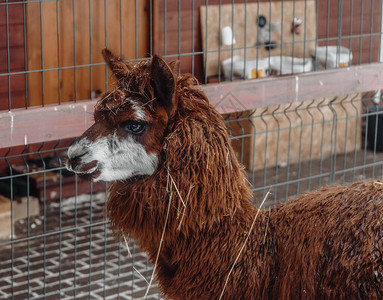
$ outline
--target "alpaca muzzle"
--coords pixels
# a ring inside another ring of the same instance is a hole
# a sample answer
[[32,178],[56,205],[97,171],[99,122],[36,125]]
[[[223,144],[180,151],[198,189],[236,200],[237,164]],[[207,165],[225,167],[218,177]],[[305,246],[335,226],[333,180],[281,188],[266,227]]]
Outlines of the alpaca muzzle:
[[76,159],[70,160],[68,158],[67,167],[68,169],[73,172],[79,175],[90,175],[96,172],[98,168],[98,163],[96,160],[90,161],[92,162],[81,164],[83,163],[79,163],[79,158],[74,158]]
[[87,151],[80,153],[77,151],[73,151],[73,150],[76,146],[75,144],[68,149],[68,157],[66,161],[66,168],[70,171],[75,173],[80,176],[85,177],[96,177],[97,173],[99,173],[98,166],[98,161],[96,160],[92,160],[87,162],[87,157],[89,157],[89,152]]

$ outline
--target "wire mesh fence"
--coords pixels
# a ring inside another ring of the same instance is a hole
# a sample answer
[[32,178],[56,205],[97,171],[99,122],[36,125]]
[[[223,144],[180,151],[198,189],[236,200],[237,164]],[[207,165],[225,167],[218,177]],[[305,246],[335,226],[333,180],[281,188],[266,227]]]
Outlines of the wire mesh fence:
[[[366,70],[365,65],[381,61],[382,3],[374,0],[328,1],[297,0],[293,1],[200,1],[152,0],[148,1],[94,0],[41,0],[22,1],[0,0],[0,124],[11,124],[1,129],[7,140],[0,152],[0,298],[9,299],[99,299],[135,299],[144,297],[152,271],[145,254],[132,241],[119,240],[108,223],[103,207],[107,199],[107,184],[83,181],[67,172],[64,166],[66,151],[73,139],[61,133],[66,130],[66,125],[60,125],[60,137],[53,139],[47,134],[31,143],[29,134],[20,143],[13,139],[17,126],[44,131],[32,121],[18,121],[20,109],[26,114],[41,106],[41,121],[49,128],[55,116],[52,111],[71,108],[67,105],[93,105],[102,93],[113,86],[113,80],[100,54],[102,48],[109,47],[129,61],[145,59],[155,53],[180,61],[179,72],[191,72],[208,88],[215,83],[226,88],[226,94],[221,94],[212,102],[222,112],[235,152],[246,169],[254,194],[255,206],[271,190],[267,206],[274,206],[309,190],[333,183],[345,184],[364,179],[383,177],[382,112],[380,106],[380,91],[371,84],[361,92],[346,85],[346,78],[339,77],[332,88],[318,79],[312,86],[312,91],[323,85],[327,93],[324,97],[306,91],[304,98],[296,96],[301,90],[282,89],[284,82],[278,75],[305,73],[324,70],[323,77],[329,76],[329,69],[360,67],[355,73]],[[257,96],[247,92],[248,103],[233,89],[243,89],[243,83],[254,83],[256,94],[267,86],[270,79],[275,90],[279,88],[286,94],[259,102]],[[154,283],[147,299],[161,299],[158,287]],[[221,107],[227,96],[235,105],[227,111]],[[60,117],[63,122],[73,123],[68,113]],[[48,104],[57,105],[51,111]],[[7,117],[10,123],[1,123]],[[85,110],[87,116],[93,111]],[[346,71],[335,74],[345,75]]]

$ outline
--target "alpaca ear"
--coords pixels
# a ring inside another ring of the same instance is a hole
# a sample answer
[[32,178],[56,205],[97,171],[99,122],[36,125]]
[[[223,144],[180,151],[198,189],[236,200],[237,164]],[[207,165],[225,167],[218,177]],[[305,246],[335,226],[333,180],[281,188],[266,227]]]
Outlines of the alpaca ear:
[[173,72],[174,73],[178,73],[179,66],[180,64],[179,60],[174,60],[176,61],[171,61],[169,64],[169,66]]
[[118,80],[119,80],[127,75],[126,74],[130,71],[126,63],[120,58],[115,56],[109,49],[106,48],[102,50],[102,54],[104,58],[105,61],[115,76]]
[[175,112],[176,108],[176,104],[175,89],[176,81],[173,72],[171,68],[160,56],[154,55],[152,59],[151,76],[151,83],[153,87],[155,96],[160,105],[164,107],[170,116]]

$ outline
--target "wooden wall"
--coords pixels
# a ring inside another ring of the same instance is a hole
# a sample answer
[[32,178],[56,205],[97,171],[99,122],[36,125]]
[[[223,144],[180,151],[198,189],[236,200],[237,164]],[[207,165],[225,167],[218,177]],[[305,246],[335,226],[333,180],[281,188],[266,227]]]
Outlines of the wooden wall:
[[[342,1],[341,26],[341,32],[338,34],[338,28],[339,0],[332,1],[322,1],[318,0],[318,39],[330,39],[327,45],[336,45],[337,41],[334,37],[343,36],[341,45],[351,49],[353,53],[353,64],[358,64],[374,62],[378,61],[380,42],[380,29],[382,9],[380,0],[364,0]],[[326,46],[327,41],[318,42],[320,46]],[[358,37],[347,38],[352,35],[366,35],[362,37]],[[327,23],[327,15],[330,16]],[[375,36],[370,37],[371,33]],[[328,2],[331,4],[328,7]]]
[[[7,74],[10,72],[19,72],[25,70],[24,39],[24,31],[23,8],[23,4],[12,4],[12,2],[20,2],[16,0],[10,0],[8,5],[4,5],[4,1],[0,1],[0,110],[4,110],[23,107],[25,106],[26,97],[25,88],[25,75],[21,74],[8,76],[9,75],[1,76],[1,74]],[[7,28],[7,20],[8,22],[8,31]],[[9,59],[9,66],[8,63],[8,57]],[[10,94],[9,91],[9,85],[10,87]]]
[[[106,87],[105,81],[111,82],[109,73],[106,73],[100,53],[101,49],[106,46],[128,58],[140,58],[149,56],[149,44],[150,0],[131,0],[53,1],[10,4],[18,0],[10,0],[6,6],[4,1],[0,1],[0,75],[8,73],[8,54],[10,62],[9,68],[11,73],[29,71],[28,75],[20,74],[0,77],[0,110],[8,109],[9,96],[8,82],[11,88],[10,96],[11,108],[51,104],[91,98],[91,91],[104,91]],[[318,1],[318,38],[330,40],[317,42],[321,46],[337,44],[337,37],[342,36],[341,44],[352,49],[353,55],[353,64],[376,62],[378,58],[380,35],[380,25],[381,5],[379,0],[364,0],[342,1],[342,25],[338,26],[339,0],[332,1]],[[199,7],[206,4],[205,0],[153,0],[153,53],[168,55],[189,54],[181,58],[181,72],[193,72],[203,82],[204,76]],[[8,29],[9,45],[7,45],[6,13],[8,7]],[[209,0],[208,4],[219,4],[219,0]],[[231,4],[232,0],[222,0],[221,4]],[[236,0],[235,3],[244,3],[244,0]],[[25,25],[24,23],[23,6],[25,10]],[[248,4],[258,0],[247,0]],[[363,33],[365,37],[357,37]],[[349,39],[349,35],[357,36]],[[370,37],[371,32],[376,35]],[[90,68],[89,64],[96,64]],[[25,91],[27,78],[27,92]]]
[[[381,5],[379,0],[364,0],[342,1],[342,17],[341,32],[338,32],[338,22],[339,0],[330,0],[332,1],[317,0],[318,22],[318,39],[331,39],[327,45],[337,45],[337,36],[342,36],[341,45],[351,49],[353,53],[353,64],[358,64],[372,62],[376,62],[378,58],[380,37]],[[200,52],[202,51],[199,9],[201,5],[206,5],[206,0],[187,0],[183,1],[173,0],[166,0],[166,8],[165,5],[165,0],[154,0],[156,13],[154,37],[154,52],[163,55],[177,55],[179,47],[182,53],[189,53],[193,52],[192,41],[194,41],[194,52]],[[201,82],[204,82],[203,55],[199,53],[195,55],[182,56],[181,61],[181,72],[191,72],[193,59],[194,61],[194,73]],[[349,38],[350,33],[355,35],[376,33],[376,37],[355,37]],[[219,4],[220,0],[209,0],[207,4]],[[221,4],[231,4],[232,0],[221,0]],[[326,41],[318,41],[319,46],[326,46]],[[180,27],[178,27],[179,13],[179,3],[180,5]],[[179,46],[178,40],[179,32],[182,32]],[[236,0],[235,3],[244,3],[244,0]],[[258,2],[257,0],[248,0],[247,3]],[[193,6],[194,1],[194,19],[192,18]],[[261,0],[260,2],[269,2],[269,0]],[[166,31],[165,28],[165,19],[166,21]]]
[[[103,92],[113,80],[109,80],[111,74],[106,72],[100,50],[107,46],[117,54],[123,55],[127,59],[146,57],[148,53],[149,42],[147,33],[149,24],[148,1],[94,0],[90,1],[76,0],[74,1],[67,1],[36,3],[32,2],[27,4],[26,8],[27,18],[27,36],[28,70],[54,69],[46,71],[28,74],[28,98],[31,106],[42,105],[85,99],[90,99],[92,91]],[[135,34],[137,34],[137,46],[136,43]],[[137,20],[136,19],[135,11],[137,11]]]

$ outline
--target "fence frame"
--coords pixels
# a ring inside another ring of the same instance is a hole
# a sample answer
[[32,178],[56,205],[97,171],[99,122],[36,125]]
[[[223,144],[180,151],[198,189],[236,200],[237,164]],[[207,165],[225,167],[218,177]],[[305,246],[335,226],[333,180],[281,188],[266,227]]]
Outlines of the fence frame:
[[[290,76],[278,77],[271,77],[254,80],[242,80],[202,85],[202,88],[207,95],[212,105],[214,105],[220,113],[231,113],[255,109],[273,105],[284,104],[325,97],[331,97],[340,95],[373,91],[383,89],[383,62],[330,70],[305,73]],[[93,111],[96,100],[86,100],[58,105],[52,105],[0,112],[0,128],[4,128],[0,132],[0,148],[11,147],[76,137],[82,134],[87,128],[93,124]]]

